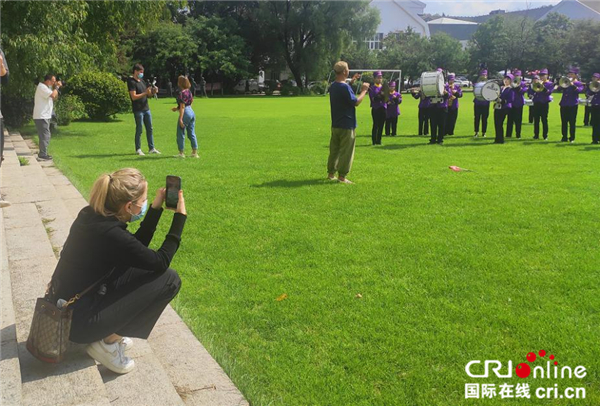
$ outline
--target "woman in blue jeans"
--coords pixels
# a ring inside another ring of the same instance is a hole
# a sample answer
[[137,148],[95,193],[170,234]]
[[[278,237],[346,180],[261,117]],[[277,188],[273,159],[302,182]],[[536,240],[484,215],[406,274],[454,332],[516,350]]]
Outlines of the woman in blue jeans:
[[177,98],[177,107],[172,108],[172,111],[179,111],[179,117],[177,129],[177,141],[179,152],[178,157],[185,158],[184,150],[185,142],[185,131],[191,143],[192,149],[192,158],[199,158],[197,151],[198,147],[195,131],[195,114],[191,106],[193,102],[193,96],[189,89],[191,86],[190,81],[183,75],[178,77],[178,86],[180,91]]

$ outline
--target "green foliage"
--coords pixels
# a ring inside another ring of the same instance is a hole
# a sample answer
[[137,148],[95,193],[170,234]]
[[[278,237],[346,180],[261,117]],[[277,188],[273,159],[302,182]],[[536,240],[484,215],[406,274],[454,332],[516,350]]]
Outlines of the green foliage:
[[223,19],[216,16],[209,17],[199,16],[189,21],[186,26],[186,31],[193,40],[193,44],[189,44],[193,55],[191,70],[196,72],[201,71],[206,71],[216,76],[220,79],[227,78],[232,82],[241,77],[251,76],[248,71],[249,65],[249,51],[243,38],[236,34],[237,29],[234,21],[229,19]]
[[[564,72],[574,56],[571,50],[566,47],[568,38],[568,34],[572,27],[572,23],[568,17],[557,13],[551,13],[545,19],[537,21],[533,28],[534,34],[532,44],[532,59],[535,64],[540,67],[548,67],[550,74],[555,74]],[[587,59],[587,52],[585,56]]]
[[86,108],[80,97],[76,95],[64,94],[66,95],[61,95],[55,103],[55,110],[59,126],[67,126],[74,120],[82,119],[87,117]]
[[429,45],[430,55],[429,59],[431,70],[440,67],[451,72],[461,72],[466,68],[466,64],[468,57],[459,41],[444,33],[438,33],[429,38]]
[[581,75],[585,78],[590,78],[593,73],[600,71],[600,53],[595,51],[591,52],[589,50],[596,50],[600,49],[600,22],[592,23],[589,21],[576,21],[568,34],[566,48],[577,58],[573,61],[578,63],[581,68]]
[[8,92],[4,92],[4,87],[3,85],[2,96],[2,106],[1,106],[5,124],[10,127],[20,127],[28,123],[32,118],[34,105],[34,101],[32,97],[26,97],[22,96],[17,93]]
[[87,71],[74,76],[68,83],[65,89],[67,93],[79,96],[85,107],[85,111],[91,120],[105,121],[116,114],[127,112],[130,108],[130,99],[127,90],[126,84],[111,74],[104,72]]
[[360,79],[362,83],[363,82],[369,83],[371,85],[375,84],[374,83],[374,77],[373,72],[366,72],[362,74]]
[[321,95],[325,93],[328,87],[328,82],[324,80],[316,82],[310,89],[311,90],[313,94]]
[[165,22],[160,24],[146,34],[139,36],[134,47],[133,58],[144,66],[146,77],[155,76],[166,78],[174,82],[178,76],[184,74],[194,65],[195,43],[194,39],[190,34],[189,30],[184,30],[183,26],[174,24],[170,22]]
[[[471,69],[476,70],[480,63],[485,63],[490,72],[495,72],[505,69],[510,59],[512,39],[511,34],[505,27],[504,20],[501,16],[497,16],[479,25],[470,42],[469,53],[470,51]],[[530,49],[534,48],[532,44],[519,44]]]
[[434,68],[433,63],[431,60],[432,54],[430,44],[428,39],[410,29],[405,32],[389,33],[384,40],[384,49],[378,53],[379,60],[378,65],[379,68],[395,69],[402,69],[403,78],[409,78],[413,79],[421,76],[421,73]]
[[299,86],[303,88],[310,77],[324,77],[331,69],[332,65],[352,38],[365,38],[373,35],[380,20],[376,9],[370,7],[368,1],[343,2],[327,1],[267,1],[261,2],[255,12],[255,19],[261,22],[263,40],[274,44],[273,48],[269,50],[271,54],[284,59]]
[[301,89],[300,87],[291,85],[288,81],[282,85],[281,90],[281,95],[284,96],[296,96],[300,94],[301,93]]

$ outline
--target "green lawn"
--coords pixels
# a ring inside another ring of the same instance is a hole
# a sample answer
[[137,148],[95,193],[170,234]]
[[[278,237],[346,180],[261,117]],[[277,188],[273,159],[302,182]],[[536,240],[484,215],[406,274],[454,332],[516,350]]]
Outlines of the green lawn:
[[[128,113],[109,123],[75,122],[52,137],[50,149],[58,165],[86,197],[97,175],[124,167],[137,167],[147,176],[152,190],[162,186],[167,173],[182,176],[189,216],[181,247],[172,265],[185,281],[174,307],[253,405],[450,405],[479,403],[465,397],[465,383],[530,383],[532,390],[540,386],[586,387],[588,397],[572,404],[600,404],[599,310],[600,218],[598,194],[600,148],[591,145],[591,128],[578,127],[576,144],[560,143],[560,117],[556,100],[551,106],[549,142],[532,140],[532,125],[524,124],[522,140],[509,139],[505,145],[493,145],[493,114],[487,139],[473,139],[471,93],[462,98],[456,133],[443,146],[427,145],[427,138],[417,136],[417,102],[405,95],[399,126],[400,138],[383,138],[383,147],[370,147],[370,111],[367,103],[359,107],[359,125],[354,167],[349,176],[355,186],[325,182],[330,122],[328,97],[289,98],[260,97],[195,100],[201,159],[174,159],[176,114],[169,111],[173,101],[152,101],[156,147],[164,153],[160,156],[134,156],[134,117]],[[476,379],[467,376],[464,369],[469,360],[513,360],[513,367],[525,360],[526,353],[542,349],[554,354],[560,366],[585,366],[589,374],[583,379]],[[153,245],[158,248],[170,223],[171,213],[165,213]],[[485,404],[524,403],[496,397]],[[449,164],[467,168],[473,172],[452,173]],[[542,404],[566,404],[560,400],[531,402]],[[583,108],[576,122],[581,126]]]

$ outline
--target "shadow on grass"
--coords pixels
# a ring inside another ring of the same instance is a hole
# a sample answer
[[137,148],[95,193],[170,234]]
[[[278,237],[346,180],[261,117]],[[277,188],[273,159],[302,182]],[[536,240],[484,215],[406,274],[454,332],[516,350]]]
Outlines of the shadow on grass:
[[264,184],[253,185],[250,187],[256,188],[271,187],[269,188],[278,187],[293,188],[306,186],[321,185],[332,185],[338,183],[322,178],[317,179],[295,180],[288,180],[284,179],[268,182],[262,183]]
[[113,159],[119,157],[123,157],[116,160],[124,162],[138,161],[136,162],[151,160],[157,160],[168,159],[179,160],[180,158],[174,156],[168,155],[152,155],[138,156],[134,154],[130,153],[124,153],[120,154],[91,154],[73,155],[69,156],[73,158],[84,159],[94,158],[99,159]]

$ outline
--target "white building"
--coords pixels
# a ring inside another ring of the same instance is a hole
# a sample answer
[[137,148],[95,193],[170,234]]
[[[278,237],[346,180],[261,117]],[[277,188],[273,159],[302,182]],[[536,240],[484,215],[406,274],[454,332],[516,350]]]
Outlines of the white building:
[[374,38],[367,41],[369,49],[381,49],[384,36],[391,32],[401,31],[405,31],[410,27],[414,31],[429,38],[430,33],[428,24],[419,15],[424,13],[425,3],[418,0],[375,0],[370,3],[371,7],[377,8],[380,12],[381,22],[377,29],[377,32]]
[[600,1],[596,0],[563,0],[551,9],[547,14],[542,17],[543,20],[549,13],[558,13],[566,16],[574,20],[584,20],[589,19],[597,21],[600,21]]

